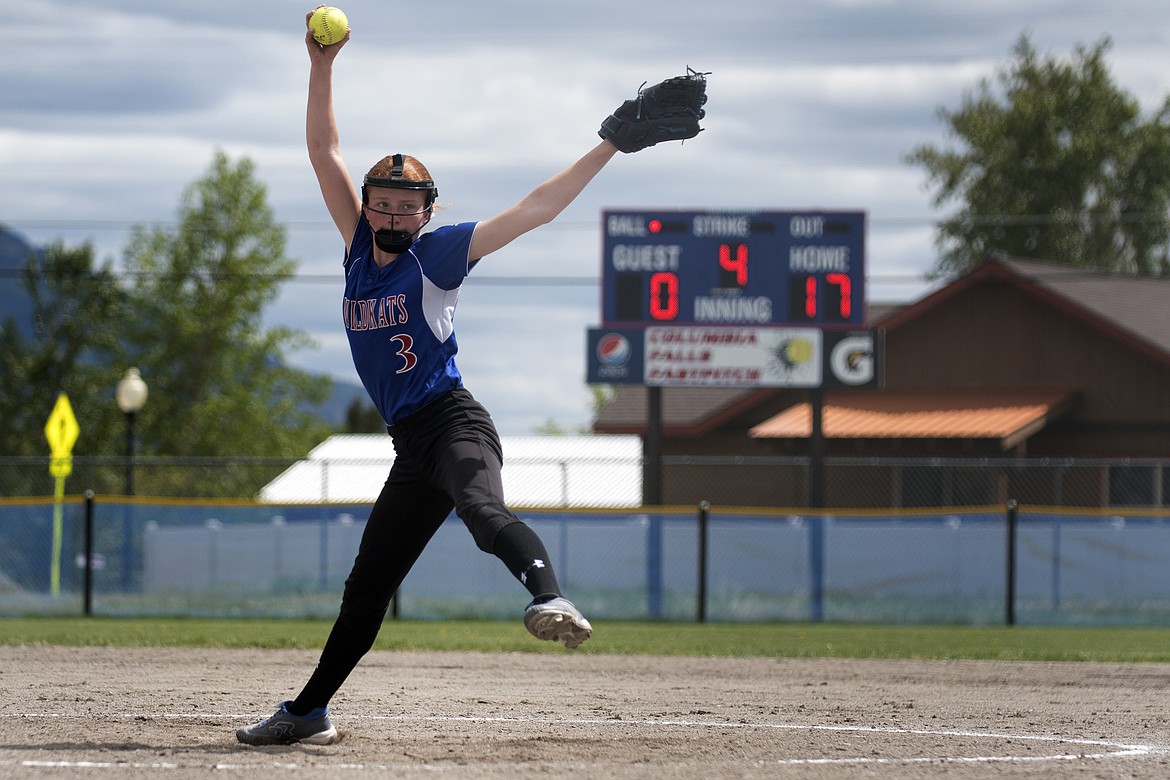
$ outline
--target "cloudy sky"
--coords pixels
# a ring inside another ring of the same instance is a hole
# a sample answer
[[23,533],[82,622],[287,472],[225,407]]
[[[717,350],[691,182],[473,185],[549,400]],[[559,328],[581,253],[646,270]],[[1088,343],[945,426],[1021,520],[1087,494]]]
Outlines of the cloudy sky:
[[[854,209],[868,212],[868,293],[872,302],[909,301],[929,290],[921,276],[934,262],[932,222],[937,219],[922,170],[905,165],[904,156],[920,143],[948,144],[937,110],[958,107],[964,93],[1005,63],[1022,32],[1044,53],[1065,55],[1110,36],[1113,79],[1151,112],[1170,92],[1170,4],[1163,0],[985,0],[977,4],[928,0],[595,0],[572,3],[556,0],[344,0],[353,36],[335,67],[335,98],[344,154],[355,180],[380,157],[399,150],[421,157],[439,182],[442,222],[486,218],[505,208],[596,144],[598,123],[645,81],[655,82],[691,67],[711,72],[705,131],[695,140],[617,157],[559,221],[522,238],[480,265],[465,287],[456,320],[465,382],[492,411],[503,434],[523,435],[549,420],[569,428],[587,425],[592,414],[584,380],[586,328],[599,323],[600,212],[607,208]],[[5,16],[4,55],[0,60],[0,221],[33,243],[93,241],[101,258],[119,261],[131,224],[173,224],[182,189],[206,172],[216,150],[253,159],[301,269],[267,313],[268,323],[298,326],[315,337],[318,347],[292,356],[297,365],[356,382],[339,319],[341,242],[325,212],[304,149],[304,106],[308,64],[303,42],[304,7],[284,0],[39,0]]]

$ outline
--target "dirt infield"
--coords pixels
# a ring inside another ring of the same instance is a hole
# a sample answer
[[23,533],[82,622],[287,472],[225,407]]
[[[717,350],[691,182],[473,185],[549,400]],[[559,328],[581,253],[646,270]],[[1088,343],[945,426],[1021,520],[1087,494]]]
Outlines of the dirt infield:
[[1131,665],[634,657],[579,654],[374,653],[366,658],[333,703],[333,718],[344,737],[337,746],[252,748],[236,744],[233,729],[271,713],[275,701],[293,693],[315,662],[316,652],[28,647],[0,647],[0,777],[186,778],[287,774],[316,777],[397,777],[520,778],[574,773],[606,778],[655,778],[1070,777],[1164,778],[1170,775],[1170,665]]

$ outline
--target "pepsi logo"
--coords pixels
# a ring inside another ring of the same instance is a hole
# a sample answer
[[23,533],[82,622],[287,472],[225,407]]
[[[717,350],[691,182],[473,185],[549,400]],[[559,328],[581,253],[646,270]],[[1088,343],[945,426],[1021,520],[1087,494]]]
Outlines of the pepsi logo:
[[628,341],[623,335],[615,333],[609,333],[602,336],[599,340],[596,348],[598,360],[602,365],[611,366],[624,365],[630,358],[630,345]]

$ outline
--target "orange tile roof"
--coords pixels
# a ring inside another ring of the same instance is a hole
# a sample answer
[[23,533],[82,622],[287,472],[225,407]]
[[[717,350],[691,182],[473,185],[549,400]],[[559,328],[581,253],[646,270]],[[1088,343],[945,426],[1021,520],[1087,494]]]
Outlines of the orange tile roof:
[[[1070,410],[1076,394],[1067,392],[993,394],[983,393],[914,393],[881,391],[870,394],[827,395],[823,408],[822,426],[825,438],[960,438],[999,439],[1004,450],[1010,449],[1045,427],[1046,423]],[[751,428],[749,435],[755,438],[808,438],[812,434],[812,404],[802,402]]]

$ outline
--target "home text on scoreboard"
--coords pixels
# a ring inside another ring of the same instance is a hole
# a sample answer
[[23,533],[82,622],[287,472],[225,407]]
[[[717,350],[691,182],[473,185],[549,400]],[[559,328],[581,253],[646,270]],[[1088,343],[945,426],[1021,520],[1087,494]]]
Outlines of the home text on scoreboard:
[[820,327],[858,327],[865,322],[865,213],[858,211],[608,211],[603,212],[602,326],[607,327],[640,327],[670,325],[814,325]]

